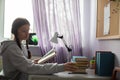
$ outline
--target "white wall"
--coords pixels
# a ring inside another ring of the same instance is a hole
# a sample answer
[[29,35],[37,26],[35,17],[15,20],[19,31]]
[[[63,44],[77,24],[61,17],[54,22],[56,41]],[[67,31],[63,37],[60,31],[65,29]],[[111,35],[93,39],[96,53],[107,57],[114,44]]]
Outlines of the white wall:
[[83,46],[83,55],[85,56],[89,56],[87,57],[92,58],[95,54],[95,52],[98,48],[99,50],[99,44],[97,39],[96,38],[96,23],[97,9],[97,0],[83,0],[84,2],[84,7],[83,5],[84,9],[82,17],[83,15],[83,26],[81,27],[85,28],[83,30],[83,38],[82,36],[83,42],[82,41]]
[[115,54],[116,58],[116,64],[114,65],[119,66],[120,66],[120,59],[117,57],[120,57],[120,47],[119,49],[120,45],[120,39],[114,40],[97,40],[96,37],[96,23],[97,19],[96,21],[97,17],[96,19],[97,14],[94,13],[97,12],[97,5],[94,3],[97,3],[97,0],[96,1],[92,0],[91,1],[91,10],[90,14],[91,12],[90,19],[90,26],[91,30],[89,31],[91,31],[90,42],[91,52],[92,54],[90,55],[94,55],[95,51],[101,51],[99,50],[104,51],[104,50],[107,51],[111,51]]
[[3,38],[3,30],[4,32],[3,28],[4,24],[3,25],[4,19],[4,4],[5,0],[0,0],[0,41],[2,36]]
[[[81,14],[83,23],[80,24],[83,24],[81,28],[82,28],[82,51],[84,56],[89,56],[90,52],[91,54],[90,49],[90,41],[89,43],[90,36],[87,35],[90,35],[90,14],[87,13],[90,13],[90,0],[83,0],[83,14],[82,16]],[[86,5],[87,5],[87,6],[86,7]]]
[[104,51],[102,50],[108,51],[106,50],[111,51],[116,55],[116,66],[120,66],[120,59],[119,60],[118,56],[120,57],[120,47],[119,49],[120,45],[120,41],[119,39],[117,40],[97,40],[96,37],[96,23],[97,19],[96,21],[97,17],[97,0],[84,0],[84,13],[83,18],[84,16],[83,22],[83,26],[86,28],[82,30],[84,30],[83,43],[83,55],[88,56],[90,58],[95,55],[96,50],[97,51],[101,51],[99,50]]
[[97,10],[97,0],[84,0],[84,9],[85,7],[84,13],[86,13],[82,16],[84,16],[84,27],[87,27],[86,31],[85,29],[84,31],[86,35],[86,37],[84,37],[84,42],[83,42],[85,46],[83,48],[83,55],[88,55],[86,56],[90,57],[94,56],[96,51],[101,51],[99,50],[104,51],[102,50],[108,51],[112,51],[116,56],[116,66],[120,66],[120,58],[119,60],[120,54],[120,39],[114,40],[100,40],[96,39],[96,26],[97,12],[96,14]]

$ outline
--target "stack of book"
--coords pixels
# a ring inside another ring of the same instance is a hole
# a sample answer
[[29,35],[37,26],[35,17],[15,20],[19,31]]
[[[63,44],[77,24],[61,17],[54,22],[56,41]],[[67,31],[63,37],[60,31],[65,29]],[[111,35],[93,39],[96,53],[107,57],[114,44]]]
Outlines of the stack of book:
[[74,58],[74,61],[77,67],[79,67],[79,70],[74,72],[75,73],[86,73],[86,69],[88,68],[89,62],[87,57],[83,56],[79,56],[79,57]]

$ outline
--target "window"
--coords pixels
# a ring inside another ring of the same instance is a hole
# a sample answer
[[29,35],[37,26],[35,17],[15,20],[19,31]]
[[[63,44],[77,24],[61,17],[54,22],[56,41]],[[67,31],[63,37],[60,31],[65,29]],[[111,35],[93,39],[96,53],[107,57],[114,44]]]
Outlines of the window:
[[32,4],[32,0],[5,0],[5,10],[4,25],[4,37],[6,38],[10,38],[11,36],[11,27],[14,20],[18,17],[23,17],[29,20],[30,24],[31,24],[30,28],[30,32],[34,32],[33,23],[33,17]]

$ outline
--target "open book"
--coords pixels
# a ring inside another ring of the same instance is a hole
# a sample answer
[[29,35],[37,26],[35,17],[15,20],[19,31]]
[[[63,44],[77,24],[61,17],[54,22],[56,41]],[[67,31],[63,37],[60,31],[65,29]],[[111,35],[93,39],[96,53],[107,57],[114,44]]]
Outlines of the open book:
[[42,63],[43,63],[50,59],[56,55],[56,52],[54,48],[53,48],[45,54],[38,62],[39,64]]

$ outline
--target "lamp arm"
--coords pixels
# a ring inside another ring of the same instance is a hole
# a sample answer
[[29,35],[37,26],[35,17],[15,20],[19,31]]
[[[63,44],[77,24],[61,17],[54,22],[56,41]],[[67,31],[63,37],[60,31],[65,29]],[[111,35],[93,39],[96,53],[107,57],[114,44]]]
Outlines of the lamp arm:
[[61,38],[64,44],[68,51],[69,52],[73,51],[72,50],[70,47],[69,48],[65,40],[63,39],[65,38]]
[[64,39],[63,35],[57,35],[57,38],[60,38],[63,42],[65,46],[67,49],[67,50],[69,53],[67,56],[67,61],[70,62],[71,61],[72,53],[71,55],[72,48],[68,46],[65,40]]

